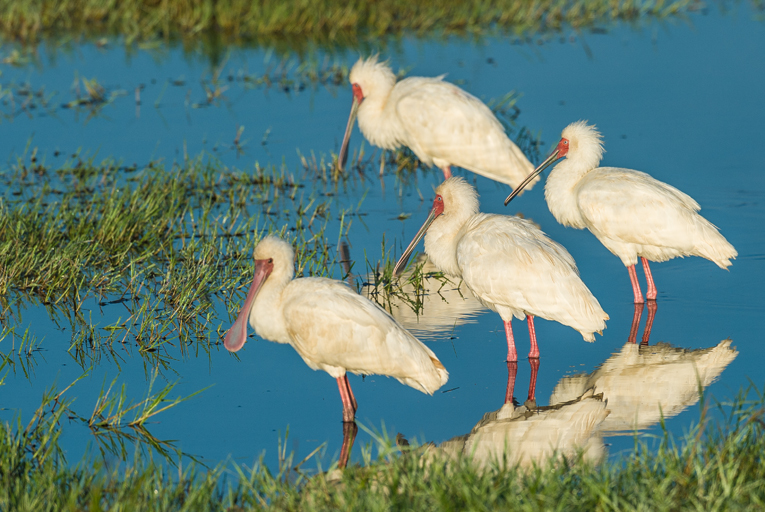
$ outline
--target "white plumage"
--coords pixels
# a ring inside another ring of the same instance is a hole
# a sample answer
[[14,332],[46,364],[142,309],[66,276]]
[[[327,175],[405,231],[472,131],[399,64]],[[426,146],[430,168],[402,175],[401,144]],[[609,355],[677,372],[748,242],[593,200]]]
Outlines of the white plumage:
[[697,213],[700,209],[698,203],[685,193],[642,172],[623,168],[599,167],[603,152],[601,136],[594,127],[581,120],[570,125],[563,131],[561,140],[552,155],[531,174],[538,178],[538,173],[557,159],[567,157],[551,171],[545,186],[545,196],[550,211],[561,224],[581,229],[588,228],[610,252],[618,256],[629,271],[636,303],[644,302],[634,269],[639,256],[642,260],[648,283],[647,299],[656,299],[656,290],[647,260],[661,262],[675,257],[699,256],[712,261],[722,268],[730,266],[737,253],[733,246],[720,234],[715,226]]
[[400,259],[394,272],[400,272],[420,238],[425,235],[425,250],[434,265],[447,274],[462,278],[478,300],[491,309],[498,312],[505,323],[508,345],[508,362],[517,360],[510,322],[513,317],[528,319],[532,348],[529,358],[539,357],[533,326],[533,315],[562,323],[580,332],[585,340],[594,341],[594,332],[602,331],[608,317],[592,294],[580,279],[575,262],[565,248],[553,241],[529,221],[514,217],[478,213],[477,192],[461,178],[450,178],[436,189],[437,195],[428,219]]
[[353,86],[354,101],[340,154],[341,167],[345,162],[350,134],[357,111],[360,130],[371,143],[381,148],[393,150],[403,145],[409,147],[423,163],[440,167],[446,178],[451,176],[450,166],[455,165],[502,183],[515,187],[533,170],[533,166],[522,152],[507,136],[501,124],[487,106],[477,98],[439,77],[434,78],[412,77],[396,82],[396,77],[386,62],[380,62],[374,57],[359,60],[350,71],[349,80]]
[[324,370],[337,380],[344,406],[344,421],[352,421],[356,407],[345,372],[386,375],[430,395],[447,381],[448,373],[432,351],[404,329],[386,312],[339,281],[314,277],[294,279],[294,251],[288,243],[274,236],[267,236],[257,245],[254,252],[256,268],[252,286],[234,325],[227,334],[224,343],[228,350],[238,351],[246,341],[247,319],[258,335],[271,341],[291,344],[308,366],[315,370]]

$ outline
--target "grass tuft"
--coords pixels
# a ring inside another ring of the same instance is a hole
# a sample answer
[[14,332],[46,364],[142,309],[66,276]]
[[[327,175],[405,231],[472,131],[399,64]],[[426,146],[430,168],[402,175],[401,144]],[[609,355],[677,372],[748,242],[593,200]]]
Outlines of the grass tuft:
[[[201,469],[194,463],[172,469],[138,454],[133,461],[110,469],[99,459],[85,458],[75,467],[66,464],[58,443],[59,423],[67,403],[52,391],[46,394],[43,407],[26,429],[18,422],[0,427],[0,502],[3,508],[18,510],[200,510],[448,510],[719,510],[760,508],[765,500],[765,419],[765,401],[762,393],[748,390],[729,403],[716,405],[719,421],[702,412],[700,423],[678,442],[666,430],[657,440],[658,450],[637,436],[635,450],[596,466],[579,457],[554,457],[525,470],[500,461],[488,466],[473,465],[469,456],[448,459],[436,456],[430,445],[417,446],[389,439],[385,433],[374,434],[378,456],[373,459],[371,446],[362,448],[363,463],[310,475],[286,452],[285,443],[279,449],[279,471],[272,472],[260,460],[251,470],[238,465]],[[755,400],[744,399],[754,394]]]

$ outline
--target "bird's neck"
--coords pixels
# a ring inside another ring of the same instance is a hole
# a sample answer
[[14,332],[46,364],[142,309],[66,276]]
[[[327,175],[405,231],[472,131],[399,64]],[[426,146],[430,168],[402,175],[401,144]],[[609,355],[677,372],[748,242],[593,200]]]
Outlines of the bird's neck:
[[547,179],[545,187],[545,197],[550,211],[560,224],[581,229],[586,227],[585,221],[580,212],[577,202],[577,187],[582,178],[594,168],[591,163],[567,158],[554,167]]
[[462,229],[472,215],[459,212],[451,212],[442,215],[433,222],[425,237],[425,250],[432,263],[440,270],[446,274],[456,277],[461,277],[461,271],[458,264],[457,255],[457,246],[463,234]]
[[393,87],[389,88],[376,89],[373,94],[365,98],[359,107],[358,116],[359,127],[364,136],[374,145],[381,148],[392,150],[400,146],[399,137],[401,129],[398,119],[393,111],[395,107],[389,104],[389,100]]
[[266,280],[259,291],[250,312],[249,321],[258,336],[277,343],[290,343],[290,338],[287,331],[283,313],[282,295],[285,288],[291,280],[292,276],[272,273]]

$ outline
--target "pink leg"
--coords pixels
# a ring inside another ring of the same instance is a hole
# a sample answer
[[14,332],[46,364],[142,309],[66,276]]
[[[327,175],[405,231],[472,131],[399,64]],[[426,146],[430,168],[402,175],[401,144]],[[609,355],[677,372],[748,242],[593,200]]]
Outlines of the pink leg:
[[355,422],[343,422],[343,442],[340,455],[340,458],[338,462],[338,468],[342,469],[346,467],[350,456],[351,450],[357,434],[358,428]]
[[630,333],[628,340],[629,343],[636,343],[636,338],[639,327],[640,322],[644,305],[643,303],[636,303],[634,306],[634,311],[632,323]]
[[512,329],[511,320],[505,321],[504,322],[508,348],[507,362],[517,362],[517,354],[513,334]]
[[446,180],[452,177],[452,172],[451,174],[450,166],[446,166],[442,168],[442,170],[444,174],[444,179]]
[[647,288],[646,299],[655,301],[657,297],[657,289],[653,280],[651,272],[649,267],[649,263],[647,259],[641,256],[643,267],[647,282]]
[[508,374],[508,378],[506,390],[505,403],[511,403],[513,399],[514,389],[518,366],[517,367],[517,362],[507,362]]
[[632,286],[633,287],[634,301],[635,304],[640,304],[644,303],[643,297],[641,292],[636,273],[635,265],[628,266],[628,269]]
[[655,301],[648,301],[648,316],[641,343],[641,345],[647,346],[649,343],[649,339],[652,327],[657,309],[657,305]]
[[537,343],[532,315],[527,315],[527,321],[529,330],[531,345],[531,349],[528,357],[531,359],[539,359],[540,355],[539,349]]
[[358,408],[357,403],[348,379],[347,374],[344,377],[345,384],[347,388],[348,395],[352,404],[354,413],[356,412]]
[[337,381],[343,405],[343,422],[354,422],[355,414],[353,407],[352,402],[348,394],[345,378],[345,376],[336,379]]
[[535,391],[537,379],[538,369],[539,371],[540,362],[538,358],[534,359],[530,359],[531,373],[528,396],[528,401],[535,402]]

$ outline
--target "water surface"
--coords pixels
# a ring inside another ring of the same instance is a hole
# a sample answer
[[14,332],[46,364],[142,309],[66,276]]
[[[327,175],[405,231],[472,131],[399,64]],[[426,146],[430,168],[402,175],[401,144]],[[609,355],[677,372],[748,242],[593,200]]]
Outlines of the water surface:
[[[639,169],[688,193],[740,253],[728,272],[701,258],[677,259],[651,267],[660,293],[650,337],[645,359],[712,348],[729,338],[740,356],[710,366],[708,393],[722,401],[750,383],[763,385],[763,350],[758,335],[765,328],[764,265],[765,178],[758,142],[765,130],[763,97],[765,29],[743,5],[724,14],[711,10],[684,23],[612,28],[605,33],[567,33],[538,45],[501,38],[474,44],[458,40],[445,44],[407,40],[390,61],[411,75],[443,75],[485,100],[502,97],[512,89],[521,93],[517,123],[540,135],[546,152],[566,125],[581,118],[597,124],[605,139],[604,165]],[[255,161],[301,171],[298,153],[320,157],[338,149],[351,103],[350,87],[330,85],[289,89],[248,87],[242,76],[260,74],[276,66],[263,51],[232,51],[217,74],[223,96],[208,103],[205,95],[216,71],[176,50],[158,57],[145,51],[127,57],[123,49],[86,46],[52,61],[42,52],[39,66],[2,67],[3,90],[15,90],[24,83],[51,96],[46,107],[20,108],[25,100],[5,94],[0,127],[8,162],[30,157],[33,148],[53,166],[77,151],[141,166],[158,158],[168,163],[203,153],[228,165],[251,171]],[[176,392],[186,395],[211,385],[208,390],[156,419],[148,428],[157,438],[177,440],[177,447],[211,465],[230,457],[248,466],[264,451],[267,463],[275,466],[277,441],[289,430],[287,445],[300,459],[327,441],[325,463],[339,452],[342,437],[341,406],[335,381],[324,373],[311,371],[291,348],[252,338],[236,359],[219,345],[210,353],[178,353],[159,379],[179,382]],[[350,377],[359,404],[358,421],[369,428],[440,443],[471,431],[486,413],[502,408],[508,377],[504,331],[499,316],[461,299],[426,307],[420,326],[411,326],[450,370],[450,381],[431,397],[382,376]],[[564,389],[587,381],[625,352],[635,312],[626,268],[589,233],[559,226],[547,209],[541,184],[505,208],[506,187],[459,171],[478,187],[484,212],[525,215],[567,248],[577,261],[582,278],[611,317],[604,335],[591,344],[570,328],[540,319],[535,323],[542,353],[536,396],[539,405],[553,405]],[[404,187],[390,171],[380,180],[371,175],[333,195],[333,211],[360,204],[365,216],[354,221],[346,237],[359,285],[364,279],[366,257],[373,263],[381,259],[381,232],[400,252],[425,218],[441,172],[423,172]],[[41,342],[27,376],[19,367],[9,372],[2,393],[5,420],[18,411],[26,420],[38,405],[43,391],[56,381],[61,389],[84,372],[68,350],[72,333],[66,322],[56,323],[44,307],[29,306],[5,320],[22,331],[28,327]],[[135,349],[126,344],[116,362],[104,357],[72,391],[77,412],[88,415],[102,386],[117,376],[134,400],[144,396],[151,372]],[[654,406],[656,393],[675,405],[666,426],[674,433],[682,434],[697,417],[696,396],[687,389],[687,364],[682,371],[652,368],[668,380],[638,374],[617,384],[624,394],[637,388]],[[96,78],[115,99],[96,112],[60,107],[83,93],[81,78]],[[601,436],[611,454],[632,448],[628,429],[598,424],[589,437]],[[119,304],[100,306],[92,299],[84,312],[96,326],[108,325],[126,313]],[[77,461],[92,437],[86,429],[64,426],[64,441],[71,461]],[[527,360],[520,360],[514,394],[523,403],[532,369]],[[513,322],[520,355],[529,345],[525,323]],[[338,239],[339,219],[331,218],[326,236]],[[639,424],[648,434],[657,432],[657,419]],[[232,144],[241,125],[243,151]],[[362,429],[356,443],[367,443],[371,437]],[[670,377],[679,373],[686,379],[673,387]],[[351,143],[357,149],[363,141],[357,130]],[[649,313],[642,312],[638,343]],[[7,354],[11,338],[4,339],[0,349]],[[136,106],[135,89],[140,88],[141,105]]]

